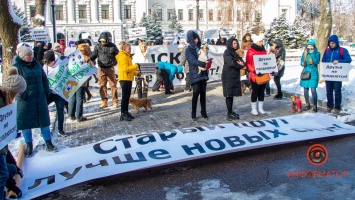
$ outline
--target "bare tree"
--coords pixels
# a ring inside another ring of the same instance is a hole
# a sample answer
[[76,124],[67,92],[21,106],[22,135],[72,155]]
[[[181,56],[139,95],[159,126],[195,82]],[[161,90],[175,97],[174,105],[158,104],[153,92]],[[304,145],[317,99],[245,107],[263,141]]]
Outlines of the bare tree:
[[35,0],[36,10],[36,15],[33,19],[32,22],[33,20],[33,27],[44,26],[45,24],[44,18],[46,5],[47,0]]
[[13,13],[11,2],[8,0],[1,0],[0,3],[0,38],[2,38],[3,58],[2,66],[2,70],[3,74],[2,79],[4,83],[4,81],[7,75],[7,69],[12,66],[12,61],[16,51],[16,47],[19,42],[19,30],[21,26],[21,21],[19,17],[15,16],[14,11]]

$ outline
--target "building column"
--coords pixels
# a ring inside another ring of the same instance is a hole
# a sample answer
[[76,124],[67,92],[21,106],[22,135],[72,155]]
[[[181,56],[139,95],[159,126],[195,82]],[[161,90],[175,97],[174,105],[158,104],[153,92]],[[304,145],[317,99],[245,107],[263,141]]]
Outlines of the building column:
[[52,24],[51,15],[52,17],[51,12],[51,1],[47,1],[45,13],[45,23],[48,24]]
[[74,8],[75,9],[74,5],[73,0],[68,0],[67,3],[67,9],[68,7],[67,12],[68,16],[67,20],[69,24],[73,24],[75,23],[75,19],[74,16],[75,12]]
[[91,21],[92,23],[96,23],[100,22],[98,20],[98,1],[96,0],[91,0],[91,18],[92,16]]
[[114,1],[113,4],[113,12],[114,22],[116,23],[120,23],[121,21],[121,0],[117,0],[119,1]]

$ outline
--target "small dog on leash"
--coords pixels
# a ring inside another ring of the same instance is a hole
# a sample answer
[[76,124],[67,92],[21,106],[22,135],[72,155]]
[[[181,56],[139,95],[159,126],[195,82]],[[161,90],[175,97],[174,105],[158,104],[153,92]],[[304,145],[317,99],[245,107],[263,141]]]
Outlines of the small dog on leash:
[[292,112],[295,113],[297,111],[299,113],[303,112],[302,111],[302,102],[298,95],[293,95],[291,96],[292,106]]
[[147,98],[136,99],[135,100],[132,96],[129,101],[129,103],[131,103],[135,110],[135,113],[138,114],[139,112],[139,108],[143,107],[145,108],[144,112],[146,112],[148,107],[149,108],[150,108],[151,113],[152,111],[152,100]]
[[[207,45],[202,45],[198,53],[198,60],[203,62],[207,62],[209,59],[208,55],[209,51],[208,45],[206,44]],[[198,74],[202,73],[201,72],[206,70],[206,68],[204,67],[198,66]]]
[[245,93],[245,90],[248,88],[250,95],[252,92],[252,88],[251,84],[249,80],[241,80],[241,85],[242,95],[246,94]]

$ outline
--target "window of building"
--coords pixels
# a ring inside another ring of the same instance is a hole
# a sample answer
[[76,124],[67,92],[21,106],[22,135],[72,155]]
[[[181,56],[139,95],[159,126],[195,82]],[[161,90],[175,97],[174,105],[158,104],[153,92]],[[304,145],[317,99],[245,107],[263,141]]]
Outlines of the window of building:
[[209,10],[209,20],[212,21],[213,21],[213,10]]
[[199,18],[200,20],[204,20],[204,10],[203,9],[199,9]]
[[228,21],[232,21],[233,19],[233,14],[232,9],[229,9],[228,12]]
[[109,5],[101,5],[101,11],[102,19],[109,19]]
[[261,13],[257,11],[255,14],[255,20],[256,22],[260,22],[261,20]]
[[237,21],[241,21],[241,10],[237,10]]
[[173,13],[173,9],[167,9],[167,20],[171,20],[172,18]]
[[30,6],[30,17],[35,17],[36,13],[36,7],[34,6]]
[[64,20],[63,15],[63,5],[57,5],[56,4],[55,9],[56,20]]
[[217,19],[217,21],[221,21],[221,17],[222,13],[221,10],[218,10]]
[[157,20],[160,21],[162,21],[162,9],[156,9],[155,11],[157,16]]
[[124,5],[124,19],[131,19],[131,5]]
[[243,20],[248,21],[249,21],[249,12],[245,12],[245,19]]
[[79,17],[79,19],[86,19],[87,17],[86,5],[78,5]]
[[183,9],[178,9],[178,20],[183,20]]
[[193,9],[189,9],[188,12],[188,20],[191,21],[193,20]]

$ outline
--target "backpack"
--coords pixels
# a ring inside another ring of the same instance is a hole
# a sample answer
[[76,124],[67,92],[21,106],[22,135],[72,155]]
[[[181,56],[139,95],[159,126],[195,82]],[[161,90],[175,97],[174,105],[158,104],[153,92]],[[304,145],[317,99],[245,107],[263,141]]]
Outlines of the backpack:
[[[341,46],[339,49],[341,58],[343,58],[343,49]],[[328,47],[325,52],[327,55],[330,49],[329,47]]]

